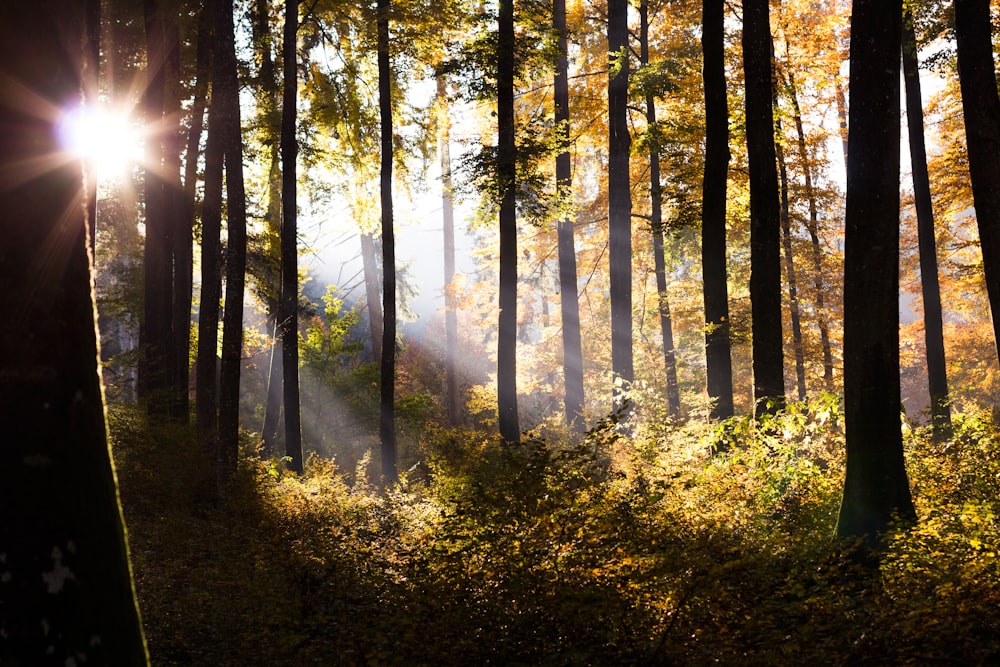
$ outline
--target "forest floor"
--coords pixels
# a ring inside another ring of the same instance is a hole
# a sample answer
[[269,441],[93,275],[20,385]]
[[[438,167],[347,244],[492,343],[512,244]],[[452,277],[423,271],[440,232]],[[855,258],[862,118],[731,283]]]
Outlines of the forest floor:
[[920,522],[886,537],[886,550],[877,557],[833,537],[843,475],[842,417],[833,402],[799,406],[763,424],[743,417],[715,427],[694,423],[639,428],[626,439],[607,426],[580,442],[535,439],[509,447],[482,433],[428,429],[421,442],[423,462],[393,491],[382,492],[366,483],[364,472],[345,474],[329,462],[312,459],[301,477],[283,471],[280,462],[258,458],[249,439],[238,477],[220,498],[213,489],[214,465],[185,430],[148,427],[132,408],[113,407],[110,422],[141,610],[153,665],[537,665],[784,664],[849,665],[1000,664],[1000,430],[984,411],[957,412],[954,438],[935,444],[924,429],[906,429],[907,464]]

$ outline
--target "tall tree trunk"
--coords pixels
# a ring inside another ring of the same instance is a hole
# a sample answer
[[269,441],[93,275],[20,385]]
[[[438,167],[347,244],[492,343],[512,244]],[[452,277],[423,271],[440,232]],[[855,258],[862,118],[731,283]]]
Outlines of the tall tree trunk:
[[[4,213],[0,247],[0,311],[7,321],[0,334],[0,404],[6,417],[0,461],[6,477],[0,487],[0,549],[3,555],[0,614],[0,665],[68,664],[86,660],[88,664],[148,665],[131,577],[125,531],[104,417],[86,214],[83,171],[79,162],[53,163],[51,156],[60,153],[57,129],[49,114],[32,113],[34,98],[64,109],[81,103],[84,5],[73,0],[53,0],[41,8],[37,2],[6,0],[0,4],[0,21],[6,36],[0,43],[0,77],[9,92],[0,98],[0,209]],[[20,179],[24,164],[42,163],[51,167],[29,179]],[[10,94],[9,90],[23,90],[27,95]]]
[[755,410],[758,414],[778,410],[784,402],[783,356],[781,320],[780,212],[774,136],[774,122],[772,106],[771,46],[768,0],[743,0],[743,33],[742,44],[745,80],[746,126],[750,190],[750,234],[751,256],[750,296],[752,313],[753,363]]
[[369,232],[361,232],[360,237],[364,279],[366,291],[366,301],[369,317],[369,322],[375,363],[381,366],[383,323],[381,296],[379,284],[378,249],[374,236]]
[[[140,342],[142,350],[139,367],[139,394],[150,415],[164,417],[170,414],[171,360],[169,351],[172,310],[172,259],[165,178],[165,148],[162,134],[150,138],[151,148],[144,176],[145,243],[144,248],[144,298],[143,317],[140,327]],[[165,109],[165,69],[166,52],[163,11],[160,0],[144,0],[144,15],[146,38],[147,78],[143,104],[147,126],[162,129]]]
[[297,195],[296,191],[297,171],[296,166],[298,147],[296,137],[297,99],[297,50],[298,0],[286,0],[283,42],[283,76],[284,82],[281,136],[282,177],[281,275],[282,285],[279,308],[279,319],[282,329],[282,356],[286,454],[290,459],[289,468],[299,473],[303,472],[303,459],[299,385],[298,339]]
[[[201,216],[202,229],[201,262],[201,293],[198,316],[198,344],[196,368],[196,423],[199,439],[206,451],[214,454],[217,450],[218,434],[218,331],[220,319],[220,304],[222,285],[222,268],[221,229],[223,180],[225,108],[214,90],[208,109],[208,127],[205,152],[204,187]],[[221,66],[222,60],[213,54],[218,50],[215,45],[210,50],[212,77],[216,82],[222,79]],[[211,2],[202,9],[210,26],[215,25],[215,9]],[[213,39],[212,45],[219,44]]]
[[262,119],[268,141],[268,156],[269,160],[267,198],[267,212],[265,217],[266,239],[266,264],[265,275],[274,280],[266,286],[269,328],[273,331],[268,370],[265,409],[262,430],[263,450],[269,455],[276,455],[278,451],[281,408],[282,367],[281,363],[280,326],[277,313],[281,287],[280,264],[281,183],[280,130],[279,89],[272,52],[272,34],[269,15],[269,0],[255,0],[253,7],[253,40],[258,63],[257,87]]
[[787,169],[784,152],[784,135],[779,111],[778,71],[774,56],[772,39],[771,50],[772,74],[772,105],[776,113],[774,126],[775,138],[775,150],[777,159],[780,191],[780,217],[781,237],[785,258],[786,279],[788,284],[790,320],[792,329],[793,352],[795,363],[797,395],[799,401],[805,401],[807,393],[803,344],[797,280],[792,246],[790,205],[789,201]]
[[447,106],[447,82],[444,75],[440,74],[436,77],[438,104],[438,131],[439,155],[442,178],[442,200],[444,247],[444,261],[446,352],[446,400],[449,426],[456,427],[461,422],[462,408],[460,393],[458,361],[458,334],[456,302],[453,283],[456,271],[455,246],[455,231],[453,190],[450,151],[450,123]]
[[[651,226],[658,299],[658,310],[660,323],[666,380],[666,391],[668,411],[669,416],[676,418],[680,416],[680,404],[677,379],[676,361],[669,299],[666,282],[666,268],[664,246],[664,226],[662,218],[662,190],[660,182],[660,173],[658,135],[650,138],[650,150],[649,154],[650,176]],[[648,0],[640,0],[640,60],[642,66],[649,65],[649,33]],[[653,131],[656,127],[655,97],[649,92],[646,96],[646,119],[648,128]]]
[[499,250],[499,302],[497,372],[499,433],[506,442],[517,442],[521,438],[517,402],[517,255],[515,119],[514,110],[514,15],[513,0],[500,0],[498,19],[498,60],[497,65],[498,103],[498,145],[497,174],[501,196],[499,218],[500,245]]
[[702,199],[702,255],[705,321],[707,392],[712,405],[710,415],[712,419],[726,419],[734,413],[726,256],[726,195],[730,154],[729,148],[728,107],[725,72],[724,0],[704,0],[702,41],[706,126],[705,159]]
[[854,0],[852,23],[849,140],[845,234],[844,313],[844,393],[847,456],[844,493],[836,532],[843,537],[865,537],[870,547],[882,546],[882,535],[895,517],[911,522],[915,516],[904,463],[900,417],[898,273],[899,152],[900,115],[899,90],[902,0]]
[[620,412],[628,409],[627,393],[634,379],[632,351],[632,317],[631,204],[629,158],[631,139],[628,126],[628,87],[629,77],[627,0],[609,0],[607,36],[610,68],[608,85],[609,115],[608,171],[609,227],[609,255],[612,371],[615,383],[613,389],[613,411]]
[[918,222],[918,240],[922,294],[924,306],[925,341],[932,425],[935,437],[941,441],[951,436],[951,423],[944,342],[933,211],[924,138],[924,126],[916,39],[911,8],[907,5],[904,19],[902,56],[904,77],[907,121],[915,204]]
[[578,283],[573,221],[568,205],[572,200],[572,175],[569,148],[569,132],[570,128],[566,6],[565,0],[553,0],[553,27],[557,34],[558,57],[554,82],[554,96],[555,118],[560,145],[560,151],[556,157],[556,184],[563,211],[557,224],[558,267],[559,273],[563,352],[565,421],[568,427],[579,434],[585,430],[582,344],[580,327]]
[[[824,383],[826,391],[830,392],[834,390],[833,381],[833,359],[825,303],[825,285],[822,261],[822,251],[818,230],[818,209],[815,190],[812,181],[811,166],[806,143],[805,135],[794,77],[789,71],[786,81],[792,106],[799,153],[803,171],[805,191],[809,209],[809,219],[806,226],[810,236],[812,265],[814,275],[815,305],[823,355]],[[788,46],[786,41],[786,57],[788,54]],[[843,125],[846,131],[846,117]]]
[[986,284],[993,318],[995,344],[1000,347],[1000,162],[997,158],[1000,153],[1000,106],[993,57],[992,31],[989,0],[955,0],[955,26],[959,72],[968,151],[969,169],[980,238]]
[[377,49],[379,93],[381,161],[380,169],[381,233],[383,260],[383,324],[382,355],[380,365],[380,437],[383,484],[390,485],[398,482],[394,400],[395,392],[396,321],[396,280],[392,190],[393,146],[393,130],[389,33],[390,0],[377,0]]
[[223,112],[223,139],[225,159],[228,242],[226,256],[226,281],[219,404],[219,441],[217,453],[217,470],[220,483],[226,483],[236,471],[238,454],[240,373],[242,363],[243,335],[243,306],[245,287],[247,232],[239,95],[233,21],[233,0],[215,0],[217,4],[216,39],[220,78],[214,81],[214,103],[219,104]]

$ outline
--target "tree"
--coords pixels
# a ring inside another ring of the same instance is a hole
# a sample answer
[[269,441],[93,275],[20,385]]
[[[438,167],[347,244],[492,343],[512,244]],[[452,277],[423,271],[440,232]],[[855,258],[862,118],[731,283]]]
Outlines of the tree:
[[[645,110],[649,147],[650,217],[657,288],[657,299],[663,351],[668,414],[675,418],[680,416],[680,402],[678,388],[676,363],[669,298],[667,293],[664,245],[664,226],[662,212],[662,189],[660,171],[659,133],[657,127],[655,95],[651,86],[645,92]],[[640,66],[646,67],[650,66],[649,49],[649,0],[642,0],[640,4]]]
[[[133,587],[117,484],[106,434],[93,296],[93,279],[88,254],[83,171],[79,162],[60,151],[57,113],[39,112],[39,108],[66,111],[81,104],[84,15],[82,2],[57,0],[40,7],[37,3],[13,0],[0,4],[0,22],[6,34],[0,45],[0,204],[5,215],[0,243],[0,311],[9,319],[0,336],[0,402],[7,417],[0,457],[7,477],[0,488],[0,664],[61,664],[84,659],[93,664],[148,665]],[[45,165],[26,176],[24,165]]]
[[217,456],[219,482],[225,482],[235,473],[238,454],[240,377],[241,373],[243,342],[243,307],[245,288],[247,236],[246,203],[243,169],[243,153],[233,18],[233,0],[216,0],[216,47],[215,58],[220,62],[216,71],[220,77],[214,80],[213,104],[221,106],[223,126],[215,129],[221,131],[225,160],[228,243],[226,253],[226,282],[219,398],[219,436]]
[[864,537],[869,545],[877,547],[895,517],[912,522],[915,518],[904,462],[900,419],[898,273],[899,167],[899,72],[901,45],[902,1],[854,0],[850,60],[849,141],[845,230],[844,300],[844,397],[847,455],[843,498],[836,532],[843,537]]
[[513,0],[500,0],[498,19],[497,78],[497,115],[498,141],[496,166],[500,197],[499,225],[500,231],[499,270],[499,307],[497,355],[497,389],[500,435],[506,442],[517,442],[521,438],[517,402],[517,272],[516,159],[514,101],[514,45],[515,37]]
[[609,245],[608,256],[610,280],[612,374],[614,379],[613,410],[617,412],[628,409],[626,394],[634,378],[632,351],[631,195],[630,188],[629,159],[631,140],[628,124],[629,49],[628,44],[628,0],[609,0],[607,34],[609,66],[608,93],[608,211]]
[[455,276],[455,233],[453,185],[450,150],[450,122],[448,112],[447,78],[440,73],[436,76],[438,112],[438,138],[442,185],[442,212],[443,220],[445,305],[446,355],[446,401],[449,426],[458,426],[461,420],[462,410],[460,395],[458,364],[458,330],[455,293],[453,283]]
[[556,158],[556,180],[557,196],[561,199],[557,233],[565,395],[564,399],[566,425],[581,433],[585,427],[583,416],[584,401],[583,368],[575,243],[574,239],[573,218],[569,212],[572,194],[571,165],[569,146],[570,126],[566,10],[565,0],[553,0],[553,27],[557,34],[557,58],[554,88],[555,121],[561,149]]
[[998,92],[993,57],[992,29],[989,0],[955,0],[954,5],[958,66],[967,141],[969,170],[979,231],[987,289],[993,318],[994,340],[1000,355],[1000,161],[996,160],[1000,152],[1000,96]]
[[742,45],[744,66],[747,146],[749,163],[751,268],[750,295],[752,314],[754,397],[757,412],[772,411],[784,403],[784,386],[781,317],[780,221],[779,192],[776,165],[772,95],[771,41],[768,0],[744,0]]
[[914,194],[918,223],[918,240],[920,260],[920,269],[924,314],[925,340],[932,427],[937,439],[944,439],[950,436],[951,424],[943,330],[943,323],[932,202],[925,144],[922,99],[919,77],[917,46],[911,6],[907,4],[903,28],[902,60],[903,64],[908,133]]
[[380,362],[380,437],[383,483],[389,485],[398,482],[395,419],[396,294],[395,246],[393,224],[392,182],[393,160],[393,127],[389,38],[389,26],[390,0],[377,0],[377,46],[381,157],[380,175],[381,233],[383,260],[383,309],[382,355]]
[[707,392],[712,403],[711,414],[712,419],[724,419],[733,415],[733,385],[730,343],[730,326],[726,260],[726,195],[730,154],[729,148],[728,107],[725,72],[724,0],[704,0],[702,41],[706,123],[705,160],[702,200],[702,257],[706,332],[705,337]]
[[298,149],[296,136],[297,100],[297,48],[298,0],[286,0],[283,42],[283,75],[284,83],[281,134],[282,182],[281,273],[282,279],[278,319],[281,326],[286,455],[290,458],[289,469],[302,473],[303,461],[299,390],[298,334],[298,293],[296,164]]

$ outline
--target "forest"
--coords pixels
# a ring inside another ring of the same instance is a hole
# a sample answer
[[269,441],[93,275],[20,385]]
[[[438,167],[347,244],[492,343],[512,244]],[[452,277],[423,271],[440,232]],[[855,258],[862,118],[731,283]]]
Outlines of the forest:
[[987,0],[424,0],[46,0],[0,0],[0,18],[0,448],[0,666],[165,665],[978,665],[1000,664],[1000,314],[1000,3]]

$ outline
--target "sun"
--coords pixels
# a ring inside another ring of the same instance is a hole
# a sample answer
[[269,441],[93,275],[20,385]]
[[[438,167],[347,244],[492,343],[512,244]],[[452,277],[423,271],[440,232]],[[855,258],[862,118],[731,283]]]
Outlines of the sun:
[[66,112],[60,124],[61,141],[65,150],[83,160],[92,167],[99,182],[115,181],[123,179],[134,165],[141,163],[143,156],[143,135],[136,121],[127,110],[118,110],[106,105],[79,106]]

